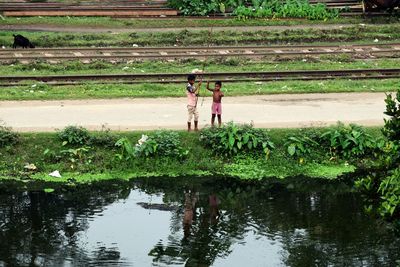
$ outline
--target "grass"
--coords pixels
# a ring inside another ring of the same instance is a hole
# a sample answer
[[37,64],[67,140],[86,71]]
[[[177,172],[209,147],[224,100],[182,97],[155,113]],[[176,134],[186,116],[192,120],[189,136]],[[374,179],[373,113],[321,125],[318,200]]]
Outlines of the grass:
[[185,18],[185,17],[169,19],[151,18],[137,19],[139,18],[126,18],[96,17],[37,17],[5,17],[4,20],[0,20],[0,25],[44,25],[76,27],[92,27],[123,28],[129,27],[133,29],[138,28],[144,29],[147,28],[167,28],[190,27],[206,27],[215,26],[219,27],[232,26],[277,26],[281,25],[285,26],[300,25],[327,24],[347,24],[370,23],[395,23],[399,22],[399,18],[394,17],[364,18],[341,18],[323,21],[308,20],[302,19],[261,19],[239,20],[235,18],[229,18],[217,20],[202,18]]
[[[134,98],[141,97],[181,97],[185,96],[185,83],[164,85],[156,84],[149,84],[127,85],[120,84],[98,85],[88,83],[83,85],[75,86],[49,86],[44,84],[28,85],[16,87],[7,87],[0,89],[0,100],[51,100],[74,99],[106,99],[130,97]],[[259,84],[255,83],[240,83],[224,84],[222,89],[227,97],[251,95],[285,94],[302,93],[324,93],[347,92],[391,92],[397,89],[400,83],[400,79],[389,79],[385,80],[338,80],[316,81],[290,81],[268,82]]]
[[[93,99],[131,97],[177,97],[184,96],[184,82],[180,84],[143,84],[129,85],[120,83],[103,85],[89,82],[81,85],[59,86],[54,86],[36,82],[28,82],[19,86],[1,88],[0,93],[0,100],[33,100],[38,99],[42,100],[61,99]],[[36,62],[28,65],[16,63],[8,66],[0,65],[0,72],[4,75],[41,75],[64,74],[99,74],[122,73],[164,73],[168,72],[187,73],[196,68],[202,69],[202,62],[195,60],[187,60],[176,62],[163,62],[153,61],[122,63],[113,64],[108,62],[97,61],[87,64],[77,61],[64,62],[60,64],[50,64],[43,62]],[[227,96],[260,95],[283,93],[316,93],[339,92],[385,92],[392,91],[399,86],[400,79],[372,80],[344,80],[310,81],[287,81],[256,83],[252,82],[244,83],[225,83],[223,89]],[[239,59],[213,59],[207,61],[206,71],[213,72],[246,71],[316,70],[340,69],[396,68],[400,59],[382,59],[357,61],[347,57],[340,56],[335,58],[325,59],[305,59],[279,62],[278,60],[254,61]]]
[[199,60],[191,59],[184,59],[171,62],[167,61],[126,61],[114,63],[100,60],[93,61],[89,63],[85,63],[78,61],[66,61],[55,64],[39,61],[33,62],[29,64],[24,64],[17,62],[5,65],[0,65],[0,73],[3,75],[41,75],[94,74],[107,74],[136,73],[140,74],[145,73],[189,73],[194,69],[202,69],[204,64],[206,72],[242,72],[265,71],[315,70],[352,69],[396,68],[399,66],[400,58],[367,59],[357,60],[348,55],[343,54],[336,56],[322,56],[318,59],[309,57],[292,58],[288,59],[276,57],[271,59],[253,60],[242,58],[208,58],[205,63]]
[[[370,42],[376,39],[383,41],[397,41],[400,37],[400,24],[387,24],[385,25],[370,25],[366,26],[358,25],[336,29],[320,29],[316,28],[275,30],[245,31],[234,31],[230,30],[214,32],[210,40],[209,35],[209,29],[198,31],[183,30],[175,32],[171,31],[153,32],[136,32],[133,28],[131,33],[89,33],[35,32],[17,31],[22,34],[30,39],[37,47],[94,46],[104,47],[113,46],[131,46],[135,44],[142,46],[170,46],[206,45],[210,44],[214,45],[265,44],[307,43],[322,42]],[[16,31],[0,31],[0,46],[11,47],[13,40],[12,35]]]
[[[287,135],[294,134],[301,130],[295,129],[270,129],[269,134],[276,147],[272,152],[269,159],[246,155],[234,157],[226,157],[215,155],[209,150],[203,147],[199,139],[199,135],[195,133],[179,132],[182,145],[190,151],[188,156],[184,161],[172,158],[135,159],[130,162],[116,160],[115,155],[118,151],[115,147],[108,147],[103,144],[89,146],[89,151],[81,156],[79,160],[71,160],[72,155],[62,156],[61,150],[65,150],[55,133],[28,133],[22,134],[20,143],[12,147],[6,147],[0,148],[0,155],[2,159],[0,165],[0,180],[7,182],[14,180],[27,183],[42,182],[44,187],[48,183],[59,183],[72,185],[90,183],[103,180],[118,179],[126,180],[138,177],[168,176],[172,177],[185,176],[208,176],[213,175],[237,177],[243,179],[263,179],[275,177],[282,179],[288,177],[301,175],[329,179],[333,179],[345,173],[354,172],[354,167],[342,160],[331,162],[325,150],[308,156],[305,164],[301,164],[295,159],[288,156],[284,142]],[[140,138],[141,134],[150,132],[141,132],[121,133],[111,133],[114,140],[124,136],[129,138],[134,143]],[[24,165],[34,163],[39,170],[35,173],[25,170]],[[47,174],[57,169],[62,173],[62,178],[53,178]],[[368,128],[368,132],[376,136],[380,134],[379,128]],[[99,136],[102,133],[91,133]],[[325,129],[317,129],[318,132]]]

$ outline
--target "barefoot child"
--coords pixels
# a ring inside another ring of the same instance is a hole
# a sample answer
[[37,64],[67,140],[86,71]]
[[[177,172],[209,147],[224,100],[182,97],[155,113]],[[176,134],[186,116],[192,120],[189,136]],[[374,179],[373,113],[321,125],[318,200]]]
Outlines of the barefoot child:
[[222,121],[221,117],[222,111],[221,100],[224,95],[221,91],[222,84],[221,81],[217,81],[216,80],[214,89],[210,89],[209,86],[209,82],[207,82],[207,90],[213,92],[212,114],[211,121],[211,125],[214,126],[215,120],[216,114],[218,118],[218,123],[220,127],[222,123]]
[[201,81],[199,82],[197,87],[194,85],[196,76],[192,74],[188,76],[188,83],[186,88],[186,92],[188,99],[188,103],[187,107],[188,111],[188,119],[187,123],[188,131],[192,130],[191,129],[191,123],[193,116],[194,118],[194,130],[198,132],[198,124],[199,114],[197,110],[197,108],[198,92],[202,82]]

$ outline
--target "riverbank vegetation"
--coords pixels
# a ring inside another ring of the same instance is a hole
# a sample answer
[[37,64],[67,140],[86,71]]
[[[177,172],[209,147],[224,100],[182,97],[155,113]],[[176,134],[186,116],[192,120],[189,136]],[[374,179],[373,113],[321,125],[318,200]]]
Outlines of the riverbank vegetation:
[[[20,181],[31,182],[37,180],[52,182],[77,183],[86,183],[101,179],[128,178],[154,176],[167,176],[208,175],[231,176],[247,179],[260,179],[270,177],[282,178],[301,175],[334,179],[343,173],[350,172],[367,157],[372,157],[375,149],[374,145],[379,143],[380,134],[378,129],[339,125],[331,128],[301,129],[273,129],[267,130],[255,129],[249,125],[241,126],[230,123],[222,128],[206,128],[199,133],[193,133],[168,131],[117,133],[106,131],[92,133],[82,128],[69,127],[57,134],[51,133],[40,133],[18,134],[19,138],[0,148],[2,160],[0,170],[3,179],[16,179]],[[54,178],[47,174],[56,170],[62,174],[62,178]],[[9,129],[2,128],[1,135],[10,136]],[[315,147],[315,141],[321,145]],[[358,159],[353,156],[359,155]]]

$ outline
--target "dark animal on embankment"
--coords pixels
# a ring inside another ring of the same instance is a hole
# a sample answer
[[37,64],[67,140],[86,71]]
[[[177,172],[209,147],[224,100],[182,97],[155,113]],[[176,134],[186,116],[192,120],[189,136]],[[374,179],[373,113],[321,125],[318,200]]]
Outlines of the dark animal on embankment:
[[14,49],[18,47],[19,46],[23,48],[35,48],[35,46],[25,37],[19,34],[17,35],[14,34],[14,40],[13,47]]

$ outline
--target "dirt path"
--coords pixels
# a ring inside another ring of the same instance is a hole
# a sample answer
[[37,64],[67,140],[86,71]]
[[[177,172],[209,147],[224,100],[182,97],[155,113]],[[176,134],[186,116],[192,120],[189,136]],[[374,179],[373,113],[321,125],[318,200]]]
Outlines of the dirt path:
[[[186,122],[186,98],[159,98],[157,99],[134,99],[100,100],[46,101],[0,101],[0,119],[7,125],[19,131],[53,131],[69,125],[81,125],[90,129],[101,129],[102,125],[114,130],[139,130],[164,128],[175,129],[184,129]],[[384,100],[385,95],[381,93],[335,93],[333,94],[311,94],[229,97],[223,100],[223,121],[248,122],[253,121],[256,127],[295,127],[318,126],[333,124],[339,121],[347,123],[355,123],[368,126],[383,125]],[[202,106],[199,99],[200,119],[200,126],[209,125],[211,98],[206,98]]]
[[[136,32],[179,32],[184,30],[195,31],[207,30],[211,27],[191,27],[157,28],[136,28],[127,26],[123,28],[91,27],[71,26],[39,24],[32,25],[0,25],[0,30],[4,30],[13,31],[17,30],[22,31],[39,31],[62,32],[71,32],[94,33],[113,33]],[[213,31],[250,31],[273,30],[275,31],[292,29],[338,29],[355,26],[352,24],[324,24],[318,25],[311,24],[309,25],[276,26],[251,26],[217,27],[213,27]]]

